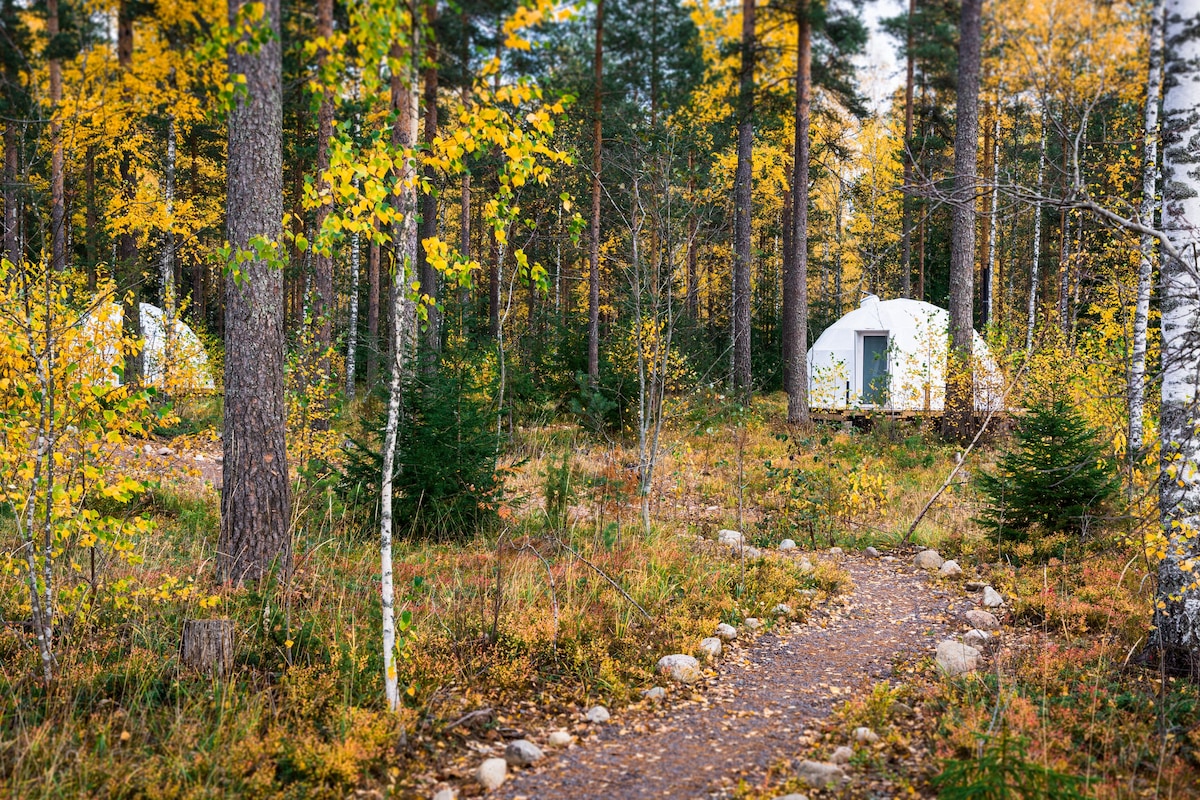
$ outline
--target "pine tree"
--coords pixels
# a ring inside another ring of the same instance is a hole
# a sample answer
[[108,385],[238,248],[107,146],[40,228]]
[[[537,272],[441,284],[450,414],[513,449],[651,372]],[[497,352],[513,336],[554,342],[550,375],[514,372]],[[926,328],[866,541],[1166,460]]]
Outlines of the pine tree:
[[979,522],[1003,540],[1021,542],[1028,540],[1031,534],[1049,534],[1076,531],[1083,533],[1087,522],[1120,488],[1113,463],[1106,458],[1096,432],[1067,400],[1057,399],[1034,407],[1018,424],[1013,448],[1002,454],[995,472],[981,474],[977,483],[988,500],[988,507]]

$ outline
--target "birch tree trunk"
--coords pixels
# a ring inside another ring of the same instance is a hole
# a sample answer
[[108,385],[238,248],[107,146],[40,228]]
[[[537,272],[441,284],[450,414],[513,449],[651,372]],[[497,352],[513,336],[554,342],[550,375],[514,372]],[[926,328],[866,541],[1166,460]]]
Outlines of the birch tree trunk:
[[[1039,200],[1034,207],[1034,227],[1032,259],[1030,273],[1030,286],[1027,310],[1026,343],[1026,356],[1032,352],[1036,317],[1042,234],[1042,206]],[[1046,132],[1046,110],[1044,104],[1041,109],[1039,156],[1036,183],[1039,196],[1043,191],[1045,166]]]
[[417,26],[414,20],[409,32],[409,43],[393,43],[389,56],[393,72],[391,92],[397,115],[391,141],[403,165],[397,177],[401,185],[398,203],[402,219],[395,228],[396,267],[393,281],[392,328],[394,332],[387,415],[382,464],[380,531],[382,636],[385,677],[385,695],[390,710],[395,711],[399,704],[398,676],[396,662],[396,634],[392,553],[393,531],[393,484],[403,376],[408,366],[406,353],[413,323],[409,287],[416,265],[418,227],[416,218],[418,201],[413,151],[417,138],[417,112],[416,74],[412,55],[418,51]]
[[[1138,460],[1143,446],[1146,354],[1148,318],[1156,240],[1148,235],[1142,235],[1141,250],[1132,334],[1132,348],[1128,386],[1129,422],[1127,449],[1131,464]],[[1159,110],[1162,90],[1163,26],[1164,0],[1156,0],[1151,13],[1149,37],[1149,63],[1144,113],[1145,135],[1143,151],[1142,200],[1140,211],[1140,222],[1146,226],[1153,226],[1158,190],[1158,168]]]
[[1163,228],[1176,257],[1164,256],[1161,267],[1161,315],[1163,374],[1161,393],[1161,445],[1160,510],[1163,533],[1168,542],[1158,568],[1155,637],[1166,672],[1200,678],[1200,593],[1194,568],[1200,555],[1200,415],[1196,404],[1200,393],[1200,266],[1196,248],[1200,245],[1200,12],[1192,0],[1167,0],[1164,44],[1165,72],[1162,123],[1163,149]]
[[173,367],[174,323],[176,312],[176,289],[174,277],[175,243],[173,225],[176,184],[177,130],[174,114],[167,117],[167,154],[164,172],[164,195],[167,226],[164,234],[160,262],[161,297],[163,317],[163,348],[160,367],[164,390],[169,391],[170,385],[169,377]]
[[908,193],[911,189],[914,175],[913,171],[912,146],[914,107],[914,70],[915,66],[914,43],[914,20],[916,9],[916,0],[909,0],[907,19],[905,54],[906,54],[905,115],[903,166],[904,193],[902,197],[902,275],[901,296],[911,297],[912,204]]
[[793,169],[791,184],[792,207],[790,217],[792,227],[784,270],[783,289],[783,353],[784,385],[788,399],[788,424],[805,424],[809,423],[807,360],[807,326],[808,308],[807,285],[808,225],[808,180],[810,153],[809,135],[811,98],[811,25],[808,2],[798,7]]
[[[290,489],[285,441],[283,279],[280,265],[255,258],[238,265],[238,279],[225,279],[225,409],[223,438],[224,472],[217,568],[221,580],[237,585],[247,581],[259,581],[276,568],[285,577],[291,569]],[[229,74],[245,76],[246,94],[238,98],[230,114],[228,126],[227,237],[237,251],[253,251],[255,243],[278,242],[282,236],[282,70],[280,32],[280,0],[264,0],[264,21],[274,36],[249,52],[229,51]],[[231,25],[246,0],[228,0]]]
[[350,272],[351,284],[349,302],[349,310],[345,386],[346,396],[351,401],[355,400],[356,390],[356,367],[359,312],[360,271],[361,246],[359,233],[355,232],[351,237],[350,248]]
[[[313,323],[316,328],[316,342],[318,371],[323,381],[331,378],[331,360],[333,309],[333,253],[325,247],[315,251],[314,266],[315,306],[313,310]],[[316,185],[318,194],[325,195],[331,190],[327,176],[330,165],[330,140],[332,136],[334,111],[332,92],[323,87],[317,118],[316,165]],[[329,56],[329,48],[333,33],[333,0],[317,0],[317,34],[320,44],[317,53],[317,71],[321,72]],[[319,237],[332,210],[325,202],[316,207],[315,229]],[[329,422],[325,413],[317,413],[312,422],[314,428],[327,429]]]
[[987,324],[992,324],[995,320],[995,278],[998,260],[997,256],[998,228],[1000,223],[999,210],[999,171],[1001,120],[1001,97],[1003,89],[999,87],[997,91],[993,125],[992,182],[988,251],[988,262],[985,311]]
[[[54,270],[60,271],[66,268],[66,227],[64,177],[64,158],[61,120],[59,116],[62,97],[62,65],[60,57],[51,57],[48,64],[51,117],[50,131],[51,139],[51,265]],[[59,44],[53,40],[60,34],[58,0],[46,0],[46,31],[52,51]]]
[[981,54],[981,0],[963,0],[960,22],[959,65],[955,143],[955,167],[950,274],[950,350],[948,355],[944,434],[961,442],[970,438],[974,408],[973,374],[972,370],[974,265],[975,256],[976,168],[978,145],[978,96]]
[[754,76],[756,49],[755,11],[757,0],[742,0],[742,14],[741,63],[739,79],[737,145],[737,159],[734,188],[734,215],[731,330],[732,336],[732,381],[735,388],[743,391],[748,399],[751,386],[751,233],[752,213]]
[[[123,336],[136,340],[141,338],[140,302],[141,294],[138,264],[139,257],[137,237],[127,225],[118,236],[117,258],[121,280],[119,288],[122,292],[122,320]],[[122,102],[129,108],[133,102],[128,87],[133,65],[134,27],[132,0],[121,0],[118,7],[117,49],[119,66],[125,81],[122,91]],[[126,145],[121,152],[119,168],[123,211],[127,214],[134,201],[136,192],[132,151]],[[144,370],[141,348],[130,348],[124,360],[122,383],[139,384]]]
[[[436,368],[441,339],[441,318],[436,303],[439,296],[439,276],[426,256],[424,248],[420,243],[437,235],[438,196],[433,192],[427,192],[421,196],[421,213],[417,252],[418,277],[421,293],[431,298],[435,302],[427,305],[427,321],[423,336],[423,365],[428,371]],[[423,138],[427,146],[431,146],[438,134],[439,125],[437,99],[438,95],[439,70],[438,66],[439,50],[435,39],[430,35],[425,44],[426,66],[424,70],[424,123]],[[432,30],[437,21],[437,0],[426,0],[425,11],[427,29]],[[431,164],[425,166],[425,178],[434,186],[437,178],[436,170]]]

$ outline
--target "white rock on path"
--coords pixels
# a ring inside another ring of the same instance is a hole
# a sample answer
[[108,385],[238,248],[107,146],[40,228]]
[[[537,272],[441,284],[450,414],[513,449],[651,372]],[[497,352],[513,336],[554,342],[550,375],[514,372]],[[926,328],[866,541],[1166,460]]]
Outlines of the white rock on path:
[[962,576],[963,571],[960,565],[954,560],[948,560],[944,562],[939,570],[939,575],[948,578],[957,578]]
[[914,560],[914,565],[919,568],[931,571],[939,570],[944,565],[945,561],[935,549],[927,549],[917,554]]
[[784,551],[796,549],[797,546],[793,539],[785,539],[780,542],[779,546],[779,550]]
[[723,649],[722,644],[720,639],[716,637],[708,637],[701,640],[699,647],[699,651],[704,658],[708,660],[713,660],[720,657]]
[[799,571],[803,574],[813,571],[814,567],[810,560],[807,558],[802,558],[798,567]]
[[863,726],[855,729],[853,735],[856,742],[860,744],[874,744],[878,742],[880,737],[871,728]]
[[952,677],[973,671],[978,667],[981,657],[980,651],[969,645],[952,640],[945,640],[938,645],[936,653],[936,665],[946,674]]
[[831,783],[842,781],[846,776],[840,765],[830,763],[805,760],[798,763],[796,770],[797,777],[815,788],[822,788]]
[[978,609],[971,609],[965,612],[964,616],[967,622],[974,628],[987,631],[1000,629],[1000,623],[996,616],[989,612]]
[[443,788],[433,795],[432,800],[457,800],[457,796],[453,789],[447,788]]
[[666,690],[662,687],[655,687],[643,691],[642,695],[643,699],[652,702],[659,702],[665,699],[666,695]]
[[864,554],[870,557],[875,558],[880,558],[880,553],[874,546],[869,546],[864,550]]
[[508,743],[505,749],[505,760],[509,766],[522,767],[533,765],[544,758],[544,753],[537,745],[525,739],[519,739]]
[[854,753],[852,748],[848,746],[841,746],[836,748],[830,757],[829,761],[834,764],[841,765],[847,764],[852,758]]
[[718,543],[722,545],[733,546],[741,546],[744,542],[744,535],[740,532],[728,529],[723,529],[718,531],[717,538]]
[[771,610],[771,615],[775,617],[785,617],[790,618],[793,614],[793,609],[787,603],[779,603]]
[[962,636],[964,643],[973,647],[978,648],[986,647],[994,638],[993,634],[983,630],[977,629],[972,629]]
[[559,748],[568,747],[574,742],[576,738],[568,732],[563,730],[558,730],[550,733],[547,740],[549,746]]
[[844,552],[842,548],[837,546],[829,548],[829,554],[833,556],[841,556]]
[[806,795],[796,793],[792,793],[785,795],[776,797],[774,800],[810,800]]
[[758,618],[750,617],[745,619],[743,624],[748,630],[753,631],[758,630],[762,625],[761,621]]
[[657,663],[658,672],[673,681],[685,684],[694,684],[703,677],[699,663],[693,656],[685,654],[674,654],[662,657]]
[[995,608],[1002,606],[1004,603],[1003,597],[991,586],[985,586],[983,590],[982,604],[986,607]]
[[607,708],[601,705],[597,705],[588,710],[585,716],[588,722],[596,724],[609,722],[611,716]]
[[721,623],[716,627],[715,636],[724,642],[730,642],[736,639],[738,635],[737,629],[726,623]]
[[508,764],[504,758],[489,758],[482,762],[476,771],[475,776],[478,783],[487,791],[495,790],[505,782],[508,772]]

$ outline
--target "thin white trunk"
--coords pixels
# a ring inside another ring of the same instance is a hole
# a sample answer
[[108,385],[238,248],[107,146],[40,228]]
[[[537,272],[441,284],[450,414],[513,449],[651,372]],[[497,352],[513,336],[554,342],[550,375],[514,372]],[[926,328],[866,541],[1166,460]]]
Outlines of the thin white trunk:
[[[1142,235],[1141,250],[1132,334],[1132,349],[1129,376],[1129,422],[1127,450],[1132,464],[1138,460],[1143,446],[1144,430],[1145,378],[1148,317],[1154,265],[1156,240],[1152,236]],[[1144,118],[1145,139],[1143,152],[1142,199],[1139,222],[1152,227],[1157,204],[1158,178],[1159,108],[1162,90],[1163,24],[1164,0],[1156,0],[1151,12],[1149,39],[1149,63]]]
[[1200,396],[1200,286],[1197,277],[1200,236],[1200,150],[1194,145],[1200,138],[1200,26],[1200,13],[1193,0],[1166,0],[1164,101],[1162,117],[1163,155],[1163,196],[1162,227],[1176,256],[1164,257],[1161,266],[1161,316],[1163,371],[1161,394],[1161,454],[1160,507],[1162,530],[1167,542],[1159,568],[1154,634],[1166,672],[1200,675],[1200,590],[1196,585],[1196,567],[1200,554],[1200,439],[1197,400]]
[[[1030,274],[1030,283],[1026,337],[1026,355],[1032,351],[1035,326],[1041,246],[1042,222],[1042,206],[1039,200],[1034,207],[1034,231],[1032,260]],[[1039,155],[1036,183],[1039,197],[1043,190],[1045,165],[1046,133],[1046,110],[1043,105],[1041,112]]]
[[1003,88],[998,86],[994,111],[993,140],[992,191],[989,231],[988,256],[988,271],[986,289],[986,317],[988,324],[995,325],[995,277],[997,265],[997,251],[999,216],[999,172],[1001,117],[1001,95]]
[[163,316],[163,348],[160,372],[164,390],[169,390],[170,384],[168,380],[173,364],[173,355],[174,322],[176,314],[175,303],[174,268],[175,248],[174,229],[174,205],[176,177],[177,145],[177,131],[175,116],[169,114],[167,132],[167,153],[164,178],[164,186],[166,221],[167,225],[164,237],[160,263],[161,297]]
[[[355,400],[356,388],[356,375],[357,339],[359,316],[359,298],[360,262],[361,254],[359,233],[355,232],[351,237],[350,248],[350,259],[351,285],[349,303],[348,335],[346,365],[346,396],[351,401]],[[354,182],[357,189],[358,182],[357,177]]]

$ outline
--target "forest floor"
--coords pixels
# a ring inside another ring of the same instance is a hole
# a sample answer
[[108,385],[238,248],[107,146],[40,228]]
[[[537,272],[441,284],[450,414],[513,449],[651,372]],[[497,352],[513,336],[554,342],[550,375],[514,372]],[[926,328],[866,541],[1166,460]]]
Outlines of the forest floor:
[[[788,772],[787,764],[818,737],[818,724],[851,695],[870,694],[873,684],[893,677],[893,663],[899,654],[930,654],[940,639],[960,627],[952,619],[959,608],[971,604],[964,596],[937,588],[906,558],[890,562],[855,556],[844,559],[855,589],[825,604],[802,625],[770,632],[734,646],[703,694],[695,693],[681,702],[619,715],[579,744],[510,781],[502,796],[509,798],[589,797],[638,798],[664,797],[725,798],[748,789],[768,789],[773,775]],[[888,792],[896,787],[876,784],[873,789]]]

